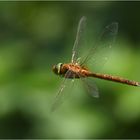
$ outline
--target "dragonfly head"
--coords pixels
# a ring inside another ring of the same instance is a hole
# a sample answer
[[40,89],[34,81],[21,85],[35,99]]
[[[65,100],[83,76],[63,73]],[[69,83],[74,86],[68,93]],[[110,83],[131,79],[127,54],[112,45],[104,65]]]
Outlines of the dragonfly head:
[[58,63],[58,64],[53,66],[53,68],[52,68],[54,73],[58,75],[62,74],[59,72],[61,72],[61,68],[63,64],[62,63]]

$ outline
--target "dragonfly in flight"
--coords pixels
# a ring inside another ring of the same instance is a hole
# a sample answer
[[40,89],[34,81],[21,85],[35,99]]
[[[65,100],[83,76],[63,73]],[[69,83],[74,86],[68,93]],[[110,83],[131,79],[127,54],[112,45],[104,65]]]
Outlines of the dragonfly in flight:
[[78,55],[80,44],[81,35],[82,35],[85,25],[86,21],[86,17],[84,15],[80,20],[78,25],[76,37],[72,51],[72,55],[71,62],[69,63],[58,63],[58,64],[53,66],[53,72],[58,75],[59,75],[64,78],[56,96],[56,98],[53,108],[55,108],[57,104],[56,104],[62,96],[63,96],[65,87],[70,85],[67,85],[67,80],[68,82],[71,78],[72,83],[75,79],[79,79],[83,81],[84,85],[86,85],[87,89],[91,96],[95,97],[99,97],[99,94],[98,89],[94,83],[89,80],[89,78],[97,78],[111,81],[129,85],[134,86],[140,86],[140,82],[135,82],[137,81],[130,80],[117,76],[113,76],[108,74],[96,73],[89,70],[87,66],[86,68],[86,63],[93,58],[94,58],[94,55],[96,55],[96,51],[97,51],[97,55],[100,55],[97,57],[102,57],[98,52],[103,49],[107,49],[111,48],[118,31],[118,23],[116,22],[114,22],[107,26],[105,28],[101,34],[98,41],[96,42],[94,46],[93,45],[84,59],[81,59]]

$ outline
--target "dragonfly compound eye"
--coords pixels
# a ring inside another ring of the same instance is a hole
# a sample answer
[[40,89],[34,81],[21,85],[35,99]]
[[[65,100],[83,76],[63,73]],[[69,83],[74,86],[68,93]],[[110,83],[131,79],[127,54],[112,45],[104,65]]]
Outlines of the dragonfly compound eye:
[[62,63],[58,63],[58,64],[53,66],[53,72],[56,74],[60,74]]

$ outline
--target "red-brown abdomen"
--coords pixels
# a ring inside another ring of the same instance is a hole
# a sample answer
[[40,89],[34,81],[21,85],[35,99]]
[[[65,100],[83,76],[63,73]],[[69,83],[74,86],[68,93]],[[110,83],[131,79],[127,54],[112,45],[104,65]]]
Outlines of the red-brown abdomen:
[[90,77],[94,77],[107,80],[121,83],[130,85],[135,86],[140,86],[140,83],[135,81],[126,79],[121,77],[108,75],[109,74],[104,74],[94,73],[90,73]]

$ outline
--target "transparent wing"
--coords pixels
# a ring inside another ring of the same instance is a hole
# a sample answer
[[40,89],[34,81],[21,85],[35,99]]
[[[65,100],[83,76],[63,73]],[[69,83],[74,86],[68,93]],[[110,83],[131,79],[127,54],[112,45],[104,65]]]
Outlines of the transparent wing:
[[98,98],[99,96],[99,92],[97,87],[93,79],[94,78],[88,77],[81,77],[81,76],[78,72],[77,74],[81,80],[83,84],[84,87],[86,88],[87,92],[90,96]]
[[98,39],[97,39],[95,44],[88,50],[86,55],[85,56],[81,61],[81,65],[85,65],[97,67],[97,69],[103,66],[105,62],[106,62],[108,58],[110,53],[110,49],[111,49],[116,37],[118,30],[118,23],[115,22],[111,24],[107,26],[106,26],[102,33],[100,35]]
[[86,88],[87,92],[90,96],[98,98],[99,96],[99,92],[97,87],[93,79],[89,78],[81,78],[82,81],[85,88]]
[[[51,110],[52,111],[56,110],[57,108],[58,107],[62,104],[64,100],[66,95],[68,95],[68,91],[71,91],[68,89],[71,89],[74,82],[74,79],[71,80],[71,79],[64,78],[56,95],[54,101],[52,105]],[[67,71],[65,75],[65,77],[69,77],[71,75],[71,71]]]
[[86,18],[84,15],[80,20],[78,25],[76,37],[72,51],[72,57],[71,61],[72,63],[76,63],[77,57],[78,53],[77,55],[78,51],[77,50],[80,44],[80,42],[81,36],[86,24]]

